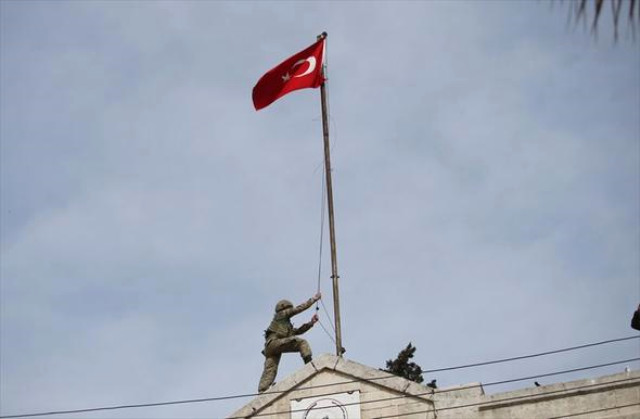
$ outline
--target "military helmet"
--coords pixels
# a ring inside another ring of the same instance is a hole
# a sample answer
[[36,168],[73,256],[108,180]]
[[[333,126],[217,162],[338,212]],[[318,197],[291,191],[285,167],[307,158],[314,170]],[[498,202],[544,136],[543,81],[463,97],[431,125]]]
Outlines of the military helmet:
[[288,300],[281,300],[276,304],[275,311],[278,312],[279,312],[286,309],[294,307],[293,306],[293,304]]

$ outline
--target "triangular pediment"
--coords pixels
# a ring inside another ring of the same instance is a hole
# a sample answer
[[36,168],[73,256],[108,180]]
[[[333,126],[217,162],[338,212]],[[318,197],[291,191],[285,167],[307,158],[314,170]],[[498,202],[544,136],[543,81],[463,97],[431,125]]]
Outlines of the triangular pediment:
[[[386,403],[384,407],[396,411],[406,411],[412,408],[426,410],[433,404],[432,389],[401,377],[340,357],[328,354],[324,354],[277,383],[266,392],[256,397],[250,402],[232,414],[230,418],[249,418],[258,414],[268,414],[274,417],[290,418],[292,401],[297,403],[302,399],[341,393],[347,394],[358,392],[361,396],[358,409],[365,411],[369,409],[380,409],[366,400],[386,399],[398,402]],[[469,386],[468,391],[478,395],[483,391],[478,387]]]

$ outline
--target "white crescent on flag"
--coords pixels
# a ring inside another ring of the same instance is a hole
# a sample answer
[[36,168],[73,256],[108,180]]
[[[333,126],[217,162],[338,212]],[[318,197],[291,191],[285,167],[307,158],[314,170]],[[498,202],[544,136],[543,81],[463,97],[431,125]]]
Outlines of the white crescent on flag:
[[252,92],[252,99],[256,110],[262,109],[269,105],[281,97],[293,91],[309,88],[316,88],[321,87],[325,80],[323,73],[324,51],[325,39],[323,34],[316,42],[307,48],[290,57],[266,73],[259,79]]
[[309,66],[306,71],[301,74],[293,76],[294,77],[302,77],[307,75],[311,73],[315,70],[316,64],[316,57],[312,56],[306,59],[300,60],[295,63],[294,64],[291,68],[292,70],[296,67],[308,61],[309,65]]

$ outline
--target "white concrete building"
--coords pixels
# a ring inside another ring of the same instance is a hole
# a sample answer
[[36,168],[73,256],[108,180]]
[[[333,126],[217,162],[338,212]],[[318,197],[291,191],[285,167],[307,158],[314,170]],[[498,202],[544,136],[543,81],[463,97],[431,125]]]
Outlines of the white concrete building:
[[490,395],[486,395],[480,382],[453,387],[433,389],[370,367],[342,358],[325,354],[278,383],[269,390],[229,416],[233,418],[318,419],[367,419],[404,418],[409,419],[484,418],[558,418],[562,417],[640,419],[640,372],[635,371],[589,379],[530,388]]

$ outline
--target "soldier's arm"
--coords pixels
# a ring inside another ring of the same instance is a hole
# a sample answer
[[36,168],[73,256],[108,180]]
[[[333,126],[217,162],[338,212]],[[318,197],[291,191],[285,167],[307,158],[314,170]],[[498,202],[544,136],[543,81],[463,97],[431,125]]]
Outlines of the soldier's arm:
[[298,328],[294,328],[294,332],[293,330],[294,335],[299,335],[304,333],[313,327],[313,322],[307,322]]
[[309,308],[317,301],[321,298],[321,294],[319,293],[305,302],[295,307],[288,309],[284,311],[284,315],[288,317],[291,317],[300,313],[305,310]]
[[317,314],[312,317],[311,321],[308,322],[304,324],[300,327],[298,328],[294,328],[293,334],[298,335],[299,335],[304,333],[313,327],[314,323],[318,321],[318,317]]

